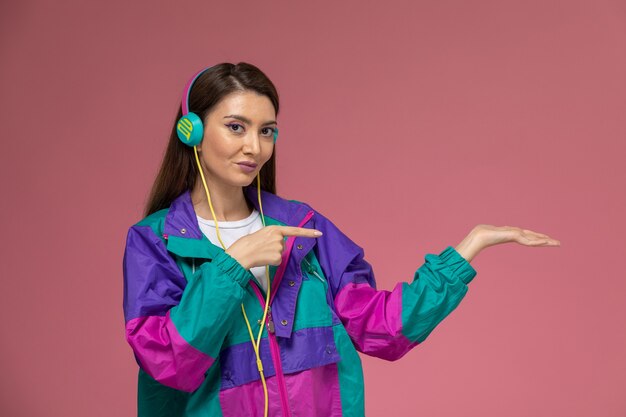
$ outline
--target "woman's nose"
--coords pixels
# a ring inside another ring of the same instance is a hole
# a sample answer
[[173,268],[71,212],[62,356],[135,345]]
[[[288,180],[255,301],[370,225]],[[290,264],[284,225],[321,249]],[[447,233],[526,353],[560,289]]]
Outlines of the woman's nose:
[[246,136],[244,140],[243,149],[246,153],[256,154],[260,153],[260,138],[258,133],[253,132],[249,132]]

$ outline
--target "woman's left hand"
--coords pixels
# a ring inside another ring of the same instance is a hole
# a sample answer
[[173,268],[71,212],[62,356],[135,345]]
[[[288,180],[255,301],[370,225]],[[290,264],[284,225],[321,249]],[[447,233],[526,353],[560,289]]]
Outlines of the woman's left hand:
[[477,235],[477,239],[482,243],[483,248],[503,243],[514,242],[527,246],[560,246],[560,241],[552,238],[545,234],[522,228],[511,226],[496,226],[481,224],[475,227],[474,231]]
[[545,234],[513,226],[496,226],[484,224],[479,224],[460,242],[455,249],[469,262],[481,251],[487,247],[499,244],[513,242],[528,246],[560,246],[560,241],[552,238]]

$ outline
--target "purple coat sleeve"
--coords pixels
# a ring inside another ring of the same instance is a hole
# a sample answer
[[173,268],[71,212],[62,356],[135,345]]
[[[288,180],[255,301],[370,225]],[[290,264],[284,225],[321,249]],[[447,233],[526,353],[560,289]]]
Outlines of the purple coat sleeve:
[[231,320],[223,320],[227,316],[235,313],[241,302],[250,274],[238,262],[224,252],[220,252],[213,261],[204,263],[187,282],[178,266],[168,252],[162,240],[147,226],[132,226],[128,232],[123,261],[124,289],[124,306],[126,338],[132,348],[139,366],[154,379],[164,385],[183,391],[191,392],[197,389],[203,381],[205,373],[213,363],[223,339],[228,331]]

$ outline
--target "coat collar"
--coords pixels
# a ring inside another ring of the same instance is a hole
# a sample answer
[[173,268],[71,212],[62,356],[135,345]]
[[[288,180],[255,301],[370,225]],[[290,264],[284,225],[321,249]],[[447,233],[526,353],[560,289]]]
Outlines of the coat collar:
[[[167,240],[167,246],[168,250],[182,256],[214,258],[222,248],[212,244],[200,230],[189,190],[187,190],[173,201],[166,216],[163,230],[164,236]],[[269,217],[283,224],[296,227],[304,218],[310,209],[302,204],[287,200],[275,194],[261,190],[261,197],[264,216]],[[261,211],[259,206],[256,186],[254,182],[251,186],[243,187],[244,195],[257,211]]]

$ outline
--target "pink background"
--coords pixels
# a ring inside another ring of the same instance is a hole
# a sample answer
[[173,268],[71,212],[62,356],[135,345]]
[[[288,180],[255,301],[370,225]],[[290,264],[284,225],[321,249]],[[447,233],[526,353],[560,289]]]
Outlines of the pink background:
[[3,259],[1,263],[3,319],[0,348],[0,409],[2,416],[134,416],[137,367],[124,337],[121,260],[127,228],[139,219],[177,109],[184,84],[196,70],[214,63],[248,61],[260,67],[275,82],[281,95],[280,138],[277,146],[279,195],[305,201],[325,214],[366,250],[381,289],[391,289],[397,281],[409,281],[427,254],[457,245],[475,224],[514,225],[545,233],[563,242],[560,248],[533,248],[511,243],[488,248],[471,263],[479,272],[462,304],[420,345],[397,363],[364,357],[367,416],[626,416],[625,212],[626,208],[626,3],[622,1],[449,1],[363,2],[206,2],[127,1],[17,1],[0,3],[0,96]]

